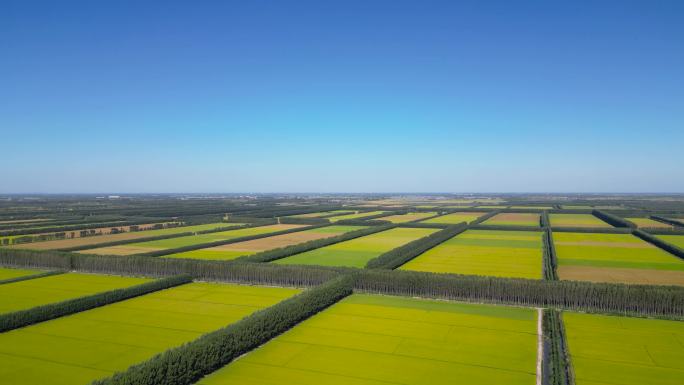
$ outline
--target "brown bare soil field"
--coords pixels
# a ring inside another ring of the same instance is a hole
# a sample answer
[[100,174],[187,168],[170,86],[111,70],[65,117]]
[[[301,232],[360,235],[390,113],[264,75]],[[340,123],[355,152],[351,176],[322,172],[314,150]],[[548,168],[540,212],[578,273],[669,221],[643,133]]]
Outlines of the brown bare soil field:
[[223,251],[260,251],[273,249],[292,245],[308,241],[336,236],[340,234],[334,233],[320,233],[303,231],[293,233],[257,239],[247,241],[224,245],[206,249],[206,250]]
[[[94,231],[98,235],[88,235],[88,237],[96,236],[101,235],[108,235],[112,233],[112,229],[118,229],[119,232],[130,232],[131,226],[107,226],[109,227],[104,227],[88,229],[84,229],[84,231]],[[168,222],[161,222],[157,223],[142,224],[138,225],[139,231],[143,231],[152,229],[155,224],[170,223]],[[64,232],[70,238],[81,238],[81,233],[80,235],[81,230],[73,230]],[[36,236],[54,234],[58,232],[46,232],[48,233],[30,234],[28,236]]]
[[26,243],[8,246],[12,248],[43,250],[58,249],[97,244],[100,243],[143,238],[150,236],[146,231],[136,231],[134,232],[129,232],[114,234],[95,235],[91,236],[56,240],[39,242]]
[[684,286],[684,271],[658,270],[642,269],[620,268],[607,268],[584,266],[558,266],[558,272],[559,278],[563,280],[570,280],[600,282],[661,285],[675,285]]

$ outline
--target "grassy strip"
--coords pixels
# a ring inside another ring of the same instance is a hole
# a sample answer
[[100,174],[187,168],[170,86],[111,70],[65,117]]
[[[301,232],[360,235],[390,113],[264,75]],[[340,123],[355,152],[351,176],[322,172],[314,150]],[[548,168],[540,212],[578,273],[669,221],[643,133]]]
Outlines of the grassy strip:
[[674,286],[658,286],[584,282],[580,281],[555,281],[489,277],[469,275],[441,274],[395,270],[364,270],[359,273],[355,288],[360,290],[374,293],[447,299],[467,301],[540,307],[554,307],[563,309],[637,316],[653,316],[678,319],[684,318],[684,287]]
[[412,241],[406,244],[391,250],[371,260],[366,264],[366,268],[371,269],[394,269],[402,265],[428,250],[467,230],[468,225],[463,221],[462,223],[450,226],[440,231],[435,232],[422,238]]
[[56,270],[58,271],[50,271],[38,273],[30,275],[11,278],[3,280],[0,280],[0,284],[5,284],[23,281],[28,280],[45,277],[55,275],[62,274],[66,272],[64,271],[60,271]]
[[557,258],[556,254],[555,247],[552,236],[552,232],[550,228],[546,227],[544,231],[543,238],[543,273],[544,279],[549,280],[558,280],[557,271]]
[[545,210],[541,213],[540,218],[540,224],[542,228],[547,228],[551,226],[550,224],[550,220],[548,214],[549,213]]
[[390,229],[396,227],[395,225],[385,225],[366,228],[341,234],[337,236],[308,241],[303,243],[265,251],[250,255],[240,257],[234,260],[237,262],[251,262],[262,263],[269,262],[323,247],[365,236]]
[[266,309],[257,312],[235,323],[214,332],[206,334],[191,342],[177,348],[171,349],[149,360],[102,380],[95,381],[93,385],[191,385],[204,376],[221,368],[235,359],[293,327],[300,322],[321,311],[352,293],[353,281],[349,275],[334,280],[294,296]]
[[349,268],[311,266],[299,266],[252,263],[236,263],[232,261],[211,261],[188,259],[174,259],[130,256],[123,258],[119,256],[105,256],[76,254],[44,250],[20,250],[0,248],[0,265],[19,267],[38,267],[96,273],[126,275],[167,276],[182,274],[190,274],[193,278],[202,280],[302,287],[316,285],[353,270]]
[[577,227],[553,227],[552,225],[551,229],[556,232],[563,232],[586,233],[593,233],[616,234],[627,234],[632,232],[632,228],[626,227],[609,227],[599,228]]
[[528,226],[506,225],[488,225],[484,224],[478,225],[472,225],[472,224],[468,227],[472,229],[483,230],[508,231],[539,231],[542,229],[538,226]]
[[427,228],[440,229],[444,229],[452,225],[448,224],[430,223],[411,222],[408,222],[406,223],[401,223],[397,224],[397,227],[410,228]]
[[192,278],[187,275],[181,275],[161,279],[126,288],[114,290],[47,305],[39,306],[29,309],[0,315],[0,332],[4,332],[10,330],[53,319],[128,299],[156,291],[191,282]]
[[684,250],[675,245],[669,243],[663,240],[641,230],[635,229],[632,234],[642,239],[680,258],[684,259]]
[[599,210],[592,210],[592,214],[602,220],[616,227],[621,228],[637,228],[636,224],[633,223],[625,219],[609,213]]
[[543,314],[544,357],[544,362],[542,368],[542,385],[573,385],[572,376],[572,372],[567,352],[565,336],[562,320],[560,312],[554,309],[544,309]]
[[[135,254],[135,255],[140,256],[154,257],[179,253],[218,246],[268,237],[280,235],[330,226],[329,222],[325,224],[288,229],[274,232],[250,235],[236,238],[196,244],[175,248],[151,251],[151,252]],[[246,226],[241,228],[259,227],[262,225],[254,225],[252,226]]]

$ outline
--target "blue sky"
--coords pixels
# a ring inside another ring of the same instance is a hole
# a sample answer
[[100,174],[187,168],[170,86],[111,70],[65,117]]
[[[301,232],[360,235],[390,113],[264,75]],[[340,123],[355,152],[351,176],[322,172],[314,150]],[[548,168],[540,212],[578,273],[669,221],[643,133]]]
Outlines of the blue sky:
[[569,192],[684,192],[684,169],[681,155],[684,138],[684,9],[683,1],[335,1],[205,1],[197,2],[8,1],[0,14],[0,115],[2,180],[0,193],[41,192]]

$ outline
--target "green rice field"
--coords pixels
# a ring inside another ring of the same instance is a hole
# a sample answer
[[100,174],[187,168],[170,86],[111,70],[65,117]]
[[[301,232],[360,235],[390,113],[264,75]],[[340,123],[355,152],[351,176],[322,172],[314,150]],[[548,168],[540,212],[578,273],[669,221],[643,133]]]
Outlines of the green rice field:
[[672,229],[673,227],[672,225],[654,220],[653,219],[640,217],[639,218],[633,217],[629,217],[625,219],[637,225],[638,228],[651,228],[668,229]]
[[205,385],[247,384],[372,385],[391,384],[414,385],[468,384],[529,385],[535,383],[537,352],[537,315],[533,309],[424,300],[400,297],[357,295],[348,297],[260,347],[201,380],[198,384]]
[[213,260],[231,260],[242,256],[251,255],[260,252],[289,246],[317,239],[332,237],[348,232],[366,228],[366,226],[340,226],[332,225],[318,228],[246,241],[220,246],[167,255],[162,258],[183,258]]
[[368,217],[386,213],[389,213],[385,211],[369,211],[367,212],[362,212],[350,214],[336,216],[329,218],[328,218],[331,222],[335,222],[343,220],[354,219],[363,219]]
[[381,220],[390,222],[395,223],[403,223],[416,221],[434,216],[438,214],[437,212],[415,212],[413,213],[401,214],[397,215],[393,215],[381,218]]
[[0,281],[11,279],[28,276],[44,272],[44,270],[22,269],[8,268],[4,268],[0,267]]
[[609,234],[587,233],[554,232],[553,237],[558,260],[558,274],[561,279],[609,282],[684,285],[684,260],[672,255],[665,251],[630,234]]
[[428,272],[464,274],[538,279],[542,278],[542,232],[528,231],[509,231],[467,230],[422,254],[400,267],[400,269]]
[[684,249],[684,235],[657,235],[657,237],[680,248]]
[[437,229],[406,228],[396,228],[342,242],[274,261],[278,264],[297,264],[314,265],[335,266],[364,267],[369,260],[373,259],[390,250],[438,231]]
[[612,226],[592,214],[557,214],[553,213],[549,214],[550,224],[553,227],[577,227],[600,228],[611,228]]
[[469,223],[486,214],[486,212],[456,212],[425,220],[419,223],[438,224],[456,224],[460,223],[465,222]]
[[684,378],[684,322],[675,321],[565,312],[563,315],[568,345],[575,376],[576,385],[618,384],[623,385],[681,385]]
[[0,285],[0,314],[23,310],[38,306],[59,302],[102,292],[134,286],[150,280],[145,278],[73,273],[66,273]]
[[40,384],[63,385],[85,385],[96,379],[108,376],[149,358],[168,349],[195,339],[201,335],[228,325],[258,310],[272,305],[299,292],[297,289],[245,286],[227,284],[191,283],[49,321],[0,334],[0,383],[15,385],[36,385]]
[[540,227],[540,214],[536,213],[500,213],[482,222],[483,225],[512,226],[527,226]]
[[181,247],[199,244],[228,240],[248,236],[266,234],[295,228],[306,227],[305,225],[279,224],[254,227],[224,231],[211,233],[165,239],[153,241],[133,243],[85,250],[80,251],[80,253],[89,254],[112,255],[129,255]]

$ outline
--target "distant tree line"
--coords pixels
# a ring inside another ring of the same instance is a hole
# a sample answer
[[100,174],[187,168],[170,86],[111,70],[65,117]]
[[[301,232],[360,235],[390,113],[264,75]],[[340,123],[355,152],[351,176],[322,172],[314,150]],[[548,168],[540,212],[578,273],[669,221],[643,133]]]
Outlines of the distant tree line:
[[78,231],[92,229],[96,228],[117,227],[145,224],[160,221],[160,219],[156,219],[152,220],[148,219],[135,219],[137,220],[120,221],[96,223],[88,223],[72,225],[56,226],[51,226],[42,228],[24,229],[0,231],[0,236],[8,236],[33,234],[59,232]]

